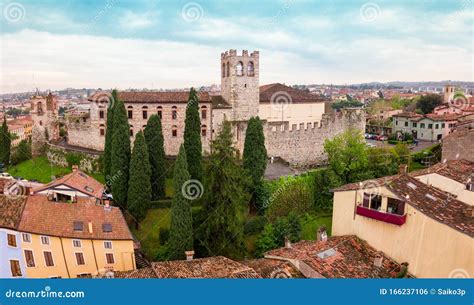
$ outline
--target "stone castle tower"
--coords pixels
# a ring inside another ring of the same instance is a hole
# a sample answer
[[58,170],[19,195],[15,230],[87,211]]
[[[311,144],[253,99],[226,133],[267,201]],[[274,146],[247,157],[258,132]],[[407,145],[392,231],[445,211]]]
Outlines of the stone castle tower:
[[32,96],[30,100],[31,106],[31,112],[33,123],[34,128],[41,131],[42,133],[47,134],[47,141],[51,140],[55,140],[59,139],[59,133],[58,110],[56,97],[51,94],[51,92],[46,96],[42,96],[38,95]]
[[448,103],[453,99],[455,91],[455,87],[454,86],[450,84],[446,84],[443,90],[444,96],[444,100],[443,98],[444,103]]
[[247,50],[243,50],[241,55],[238,55],[236,50],[232,49],[221,54],[221,95],[232,107],[231,121],[248,121],[250,117],[258,115],[259,101],[259,52],[255,51],[249,54]]

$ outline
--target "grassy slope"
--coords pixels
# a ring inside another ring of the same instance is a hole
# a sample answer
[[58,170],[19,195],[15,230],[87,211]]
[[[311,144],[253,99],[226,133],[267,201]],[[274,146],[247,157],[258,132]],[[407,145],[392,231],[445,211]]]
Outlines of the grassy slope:
[[18,176],[28,180],[37,180],[43,183],[47,183],[52,181],[54,177],[58,177],[63,176],[71,172],[71,169],[66,167],[52,166],[49,163],[46,157],[38,157],[31,160],[26,161],[14,166],[10,167],[7,171],[10,175],[14,176]]

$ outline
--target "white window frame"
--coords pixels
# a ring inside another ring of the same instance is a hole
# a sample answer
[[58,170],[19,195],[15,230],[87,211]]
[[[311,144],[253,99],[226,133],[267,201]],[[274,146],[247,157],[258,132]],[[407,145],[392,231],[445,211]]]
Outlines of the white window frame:
[[[22,241],[25,243],[31,243],[31,234],[29,233],[22,233]],[[25,240],[25,236],[28,236],[28,240]]]
[[[82,241],[79,239],[73,239],[72,242],[73,248],[82,248]],[[76,247],[75,242],[78,242],[79,244],[79,246],[77,246]]]
[[[41,238],[41,244],[43,245],[47,245],[47,246],[51,245],[50,237],[48,236],[46,236],[42,235]],[[47,240],[47,243],[44,243],[44,239]]]
[[[23,250],[23,254],[25,259],[25,267],[28,268],[36,268],[37,266],[35,255],[33,250],[28,248],[24,248]],[[31,267],[29,266],[28,265],[28,261],[27,263],[26,258],[25,251],[31,251],[33,258],[34,264],[35,265]]]
[[[8,233],[8,231],[6,235],[7,239],[7,246],[10,248],[14,249],[18,248],[18,244],[17,235],[12,233]],[[10,235],[15,237],[15,242],[16,246],[13,246],[9,244],[9,238],[8,238]]]
[[[105,261],[107,265],[114,265],[116,263],[115,256],[113,252],[106,252],[105,255]],[[113,258],[113,263],[109,263],[107,259],[107,254],[111,254]]]
[[[113,245],[112,241],[104,241],[104,249],[109,249],[109,250],[113,249]],[[110,248],[106,247],[106,243],[110,243]]]
[[9,261],[10,265],[9,263],[10,274],[11,272],[11,261],[17,261],[19,266],[21,275],[19,276],[14,276],[12,273],[12,278],[19,278],[24,276],[24,275],[21,269],[21,263],[19,259],[15,258],[13,258],[9,259]]
[[[43,253],[43,258],[45,265],[46,268],[55,267],[56,265],[55,266],[55,261],[54,257],[53,252],[48,250],[44,250]],[[44,254],[45,253],[47,252],[51,253],[51,256],[53,264],[52,266],[48,266],[46,260],[46,258]]]
[[[76,251],[78,252],[74,252],[74,259],[75,257],[76,266],[85,266],[86,264],[86,262],[84,252],[80,251]],[[84,261],[84,264],[80,264],[78,263],[76,254],[78,254],[78,253],[82,254],[82,257]]]

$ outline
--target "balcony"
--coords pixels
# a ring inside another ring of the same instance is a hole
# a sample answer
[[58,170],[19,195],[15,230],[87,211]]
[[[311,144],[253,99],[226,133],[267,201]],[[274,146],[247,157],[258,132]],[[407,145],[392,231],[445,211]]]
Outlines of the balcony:
[[356,214],[359,215],[392,224],[398,225],[399,226],[403,225],[406,221],[406,214],[402,215],[380,212],[380,211],[364,207],[365,206],[358,205],[356,210]]

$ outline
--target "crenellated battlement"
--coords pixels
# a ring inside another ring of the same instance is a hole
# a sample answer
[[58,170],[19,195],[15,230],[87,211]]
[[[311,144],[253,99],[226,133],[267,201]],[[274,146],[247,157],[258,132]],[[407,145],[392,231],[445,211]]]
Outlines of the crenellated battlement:
[[266,122],[264,127],[265,139],[268,155],[271,157],[280,157],[295,166],[307,166],[325,162],[326,158],[324,151],[324,140],[332,138],[350,128],[354,128],[360,130],[365,130],[365,119],[364,112],[360,109],[345,109],[341,112],[333,114],[324,114],[320,122],[309,122],[291,125],[287,122]]
[[258,59],[259,57],[259,51],[254,51],[249,54],[248,50],[241,50],[243,51],[239,54],[238,55],[237,50],[233,49],[229,49],[231,50],[223,52],[221,54],[221,59],[228,59],[234,57],[251,58]]

